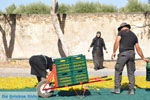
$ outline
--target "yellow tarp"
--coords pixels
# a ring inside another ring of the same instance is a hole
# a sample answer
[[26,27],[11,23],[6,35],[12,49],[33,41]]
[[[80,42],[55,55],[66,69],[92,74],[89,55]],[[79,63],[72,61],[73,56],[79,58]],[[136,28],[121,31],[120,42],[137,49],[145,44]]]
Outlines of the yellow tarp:
[[[34,87],[37,83],[36,77],[0,77],[0,89],[21,89],[27,87]],[[90,84],[86,84],[82,86],[84,87],[94,87],[92,88],[96,87],[109,88],[113,88],[114,86],[114,76],[111,76],[107,78],[112,78],[112,80],[108,81],[98,82]],[[134,87],[141,88],[150,88],[150,82],[148,81],[146,81],[146,77],[144,76],[136,76],[136,86]],[[127,76],[123,76],[122,79],[122,84],[125,89],[126,87],[128,82],[128,78]],[[80,89],[83,87],[80,85],[72,87],[70,87],[62,88],[58,90],[68,90],[72,88],[76,89]]]

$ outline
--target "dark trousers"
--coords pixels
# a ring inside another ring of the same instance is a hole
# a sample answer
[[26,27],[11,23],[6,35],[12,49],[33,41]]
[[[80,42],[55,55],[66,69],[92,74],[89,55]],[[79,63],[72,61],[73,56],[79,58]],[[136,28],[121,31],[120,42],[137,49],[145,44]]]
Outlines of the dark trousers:
[[127,71],[129,82],[129,89],[134,89],[135,82],[135,78],[134,74],[135,70],[135,52],[132,50],[128,51],[126,51],[119,54],[118,57],[117,62],[115,66],[115,88],[121,88],[122,73],[123,69],[126,64],[127,67]]
[[95,69],[103,68],[104,57],[100,55],[99,51],[100,52],[99,50],[95,50],[93,53],[93,56],[94,68]]

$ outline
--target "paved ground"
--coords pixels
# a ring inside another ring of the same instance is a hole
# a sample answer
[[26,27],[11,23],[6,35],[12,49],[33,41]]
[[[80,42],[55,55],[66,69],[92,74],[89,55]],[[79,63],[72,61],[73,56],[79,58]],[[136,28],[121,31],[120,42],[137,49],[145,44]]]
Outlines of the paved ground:
[[[0,68],[0,76],[4,77],[5,76],[31,76],[30,73],[30,68]],[[96,71],[94,69],[90,68],[88,68],[89,77],[90,76],[109,76],[114,75],[114,69],[107,68]],[[140,68],[142,69],[137,69],[135,73],[135,75],[140,76],[145,76],[146,75],[146,71],[145,68]],[[125,66],[123,73],[123,75],[127,75],[126,67]]]

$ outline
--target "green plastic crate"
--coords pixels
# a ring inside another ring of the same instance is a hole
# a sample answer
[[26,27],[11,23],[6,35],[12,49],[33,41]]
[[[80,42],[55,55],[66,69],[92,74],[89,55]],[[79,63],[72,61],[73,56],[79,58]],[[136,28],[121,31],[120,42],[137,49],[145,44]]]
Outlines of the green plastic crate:
[[72,66],[73,70],[77,70],[87,68],[86,61],[86,57],[85,56],[81,54],[82,55],[78,55],[74,56],[71,58],[72,62]]
[[71,57],[71,61],[74,62],[85,60],[86,60],[85,56],[81,54],[80,55],[70,56]]
[[57,73],[63,73],[61,72],[71,71],[69,68],[67,69],[61,70],[57,70]]
[[69,71],[67,72],[71,71],[71,64],[63,64],[63,66],[61,65],[56,65],[56,69],[57,73],[61,72],[65,72]]
[[70,63],[65,63],[67,64],[57,64],[57,68],[61,68],[70,67]]
[[74,84],[79,84],[81,82],[89,82],[89,81],[88,77],[81,77],[79,78],[75,78],[74,80]]
[[72,72],[63,72],[61,73],[57,73],[58,85],[61,86],[68,85],[72,85],[73,83]]
[[56,64],[56,72],[58,73],[62,72],[71,71],[70,67],[71,69],[71,61],[70,57],[66,57],[62,58],[54,59],[54,63]]
[[69,85],[78,84],[81,82],[87,82],[89,81],[88,76],[87,70],[86,57],[84,55],[80,54],[80,55],[71,56],[63,58],[55,59],[54,58],[54,62],[56,65],[57,77],[58,81],[58,85],[61,86]]
[[78,64],[73,64],[73,67],[86,67],[86,63],[80,63]]
[[70,57],[66,57],[62,58],[54,59],[54,63],[56,64],[56,70],[58,82],[58,86],[70,85],[73,84],[72,77],[72,73],[70,69],[71,65],[71,61]]
[[76,78],[87,77],[87,73],[82,73],[84,74],[78,74],[74,76]]
[[73,75],[74,79],[73,77],[74,84],[77,84],[81,82],[88,82],[89,80],[88,75],[87,68],[83,68],[85,69],[75,70],[73,71]]
[[149,81],[150,81],[150,75],[148,76],[146,76],[146,80]]
[[73,65],[86,63],[86,61],[84,60],[80,60],[82,61],[76,61],[72,62]]
[[73,78],[69,76],[65,76],[67,77],[60,77],[59,79],[60,81],[67,80],[71,80]]
[[57,77],[63,77],[68,76],[72,76],[72,72],[68,71],[70,72],[65,72],[57,73]]
[[71,66],[73,66],[73,70],[77,70],[82,69],[88,68],[87,67],[86,63],[81,63],[83,64],[76,64]]
[[79,70],[84,69],[86,68],[82,66],[80,67],[74,67],[73,70]]
[[[147,62],[146,69],[146,80],[149,81],[150,81],[150,62]],[[150,59],[150,58],[149,57],[149,59]]]
[[57,65],[58,64],[67,64],[71,63],[70,57],[63,57],[65,58],[60,58],[54,59],[54,63]]
[[85,68],[83,69],[75,70],[73,71],[73,75],[80,74],[87,73],[87,69]]
[[58,80],[59,87],[60,86],[62,86],[62,84],[66,83],[66,85],[70,84],[70,83],[74,84],[73,83],[72,79],[68,79],[70,80]]
[[72,80],[65,80],[61,81],[63,80],[58,80],[58,85],[61,86],[70,85],[74,84]]
[[150,68],[150,62],[147,62],[146,68]]
[[70,82],[63,82],[65,83],[60,83],[60,85],[58,86],[62,87],[68,85],[72,85],[74,83]]

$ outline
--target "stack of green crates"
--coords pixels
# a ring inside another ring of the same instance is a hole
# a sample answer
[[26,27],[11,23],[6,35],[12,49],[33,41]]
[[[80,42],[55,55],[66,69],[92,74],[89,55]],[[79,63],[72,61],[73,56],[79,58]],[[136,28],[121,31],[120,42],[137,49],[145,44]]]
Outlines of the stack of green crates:
[[56,64],[56,71],[57,75],[58,83],[59,86],[72,85],[73,83],[71,69],[71,62],[70,57],[63,57],[65,58],[54,59],[54,63]]
[[77,84],[81,82],[88,82],[89,81],[88,77],[87,66],[86,61],[86,57],[83,55],[76,55],[78,56],[73,56],[71,57],[72,67],[72,72],[74,84]]
[[89,81],[88,77],[87,66],[86,61],[86,57],[84,55],[80,54],[80,55],[71,56],[57,59],[54,59],[55,62],[54,63],[56,64],[56,68],[58,83],[59,86],[71,85],[78,84],[81,82],[87,82]]
[[146,80],[149,81],[150,81],[150,62],[147,62],[146,69]]

